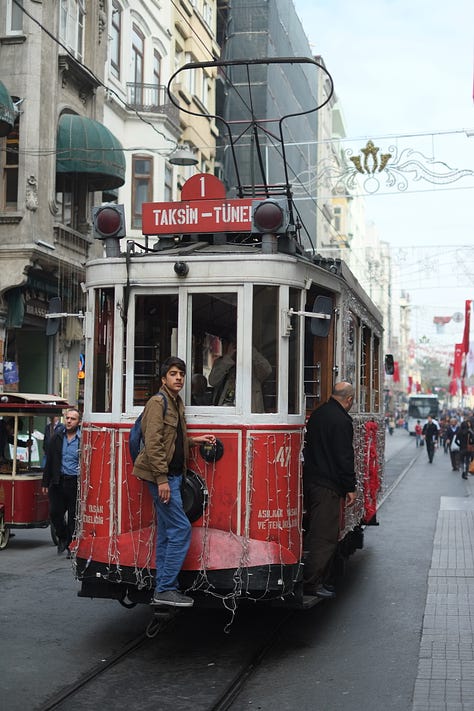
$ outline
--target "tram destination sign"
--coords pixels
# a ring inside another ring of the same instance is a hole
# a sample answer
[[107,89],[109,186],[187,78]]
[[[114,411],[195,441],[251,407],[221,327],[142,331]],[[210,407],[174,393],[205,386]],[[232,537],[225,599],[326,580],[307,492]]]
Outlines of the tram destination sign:
[[252,204],[255,200],[251,199],[211,199],[156,203],[142,203],[142,231],[144,235],[220,232],[233,232],[250,231],[252,224]]

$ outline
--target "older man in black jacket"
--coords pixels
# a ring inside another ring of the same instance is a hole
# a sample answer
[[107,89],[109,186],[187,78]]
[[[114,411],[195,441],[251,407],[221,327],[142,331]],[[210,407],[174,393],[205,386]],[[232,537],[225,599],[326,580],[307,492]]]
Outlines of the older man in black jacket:
[[76,507],[80,458],[81,431],[80,427],[81,417],[80,412],[75,408],[69,408],[65,414],[65,428],[57,428],[51,439],[43,473],[42,487],[44,492],[48,492],[50,508],[50,517],[58,538],[58,555],[67,551],[67,556],[70,556],[69,547],[74,535],[76,519]]
[[305,562],[304,573],[305,593],[325,598],[335,597],[335,592],[329,581],[331,565],[338,544],[341,501],[345,499],[348,505],[352,505],[356,499],[356,480],[354,468],[353,429],[352,419],[348,413],[353,404],[354,394],[354,387],[348,382],[335,383],[330,399],[312,413],[307,423],[303,473],[304,492],[306,511],[310,521],[307,539],[309,546]]

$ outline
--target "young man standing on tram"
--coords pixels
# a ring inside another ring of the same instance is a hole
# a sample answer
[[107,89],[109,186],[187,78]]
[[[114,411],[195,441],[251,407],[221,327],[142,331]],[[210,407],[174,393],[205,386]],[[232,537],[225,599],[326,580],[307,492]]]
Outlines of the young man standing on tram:
[[334,385],[331,397],[311,414],[307,424],[304,454],[303,479],[305,506],[309,519],[309,530],[306,537],[309,546],[304,565],[304,593],[324,598],[334,598],[335,594],[331,578],[331,569],[339,538],[339,532],[341,501],[345,500],[348,506],[356,501],[356,480],[354,462],[353,437],[353,423],[349,411],[352,407],[354,396],[354,388],[349,382],[341,382]]
[[179,394],[184,385],[186,365],[179,357],[170,357],[162,364],[160,373],[162,385],[158,393],[149,399],[143,412],[142,427],[144,446],[136,458],[133,471],[134,475],[147,482],[153,499],[157,523],[156,530],[156,585],[152,605],[162,606],[189,607],[194,603],[193,598],[180,592],[178,588],[178,577],[188,551],[191,540],[191,525],[183,508],[181,493],[181,484],[186,468],[190,446],[203,443],[215,444],[216,438],[210,434],[188,437],[183,402]]

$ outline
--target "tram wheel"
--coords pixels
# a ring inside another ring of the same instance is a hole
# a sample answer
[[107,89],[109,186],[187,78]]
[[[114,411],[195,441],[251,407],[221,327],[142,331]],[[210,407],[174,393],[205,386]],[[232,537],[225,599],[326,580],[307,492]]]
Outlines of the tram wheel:
[[0,515],[0,550],[3,550],[7,545],[9,541],[10,535],[10,530],[5,524],[4,516],[3,511]]

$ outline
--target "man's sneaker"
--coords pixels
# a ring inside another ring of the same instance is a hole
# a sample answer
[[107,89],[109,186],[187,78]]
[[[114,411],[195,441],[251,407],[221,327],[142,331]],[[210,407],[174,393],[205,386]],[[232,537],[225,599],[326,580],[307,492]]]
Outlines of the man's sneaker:
[[189,607],[193,606],[194,602],[193,598],[185,595],[176,590],[167,590],[169,591],[155,592],[154,596],[151,602],[151,605],[161,606],[163,605],[181,607]]
[[336,597],[336,593],[334,587],[329,585],[320,585],[315,591],[315,596],[325,599],[332,599]]

